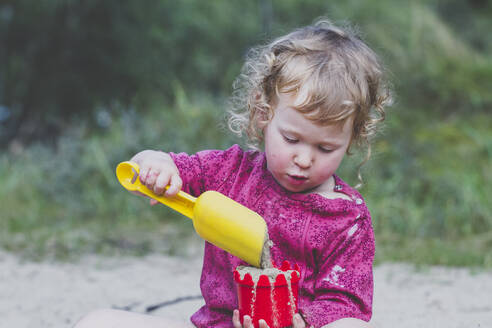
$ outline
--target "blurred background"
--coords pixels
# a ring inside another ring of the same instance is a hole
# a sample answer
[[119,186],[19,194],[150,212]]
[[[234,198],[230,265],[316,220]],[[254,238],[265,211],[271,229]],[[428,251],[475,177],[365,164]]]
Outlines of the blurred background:
[[[366,184],[361,190],[372,214],[377,240],[376,262],[399,261],[427,264],[492,267],[492,167],[492,1],[482,0],[377,1],[263,0],[170,1],[166,0],[133,1],[127,0],[1,0],[0,10],[0,247],[23,257],[36,260],[72,260],[89,253],[139,255],[155,252],[178,255],[193,233],[191,222],[163,206],[150,207],[147,200],[130,195],[118,184],[114,172],[117,163],[144,149],[193,152],[203,149],[225,148],[234,143],[244,144],[224,128],[224,115],[233,80],[238,75],[247,49],[325,16],[337,24],[351,23],[360,30],[364,39],[382,58],[388,69],[395,94],[395,104],[388,110],[385,130],[376,140],[372,160],[361,170]],[[345,159],[339,174],[353,185],[357,183],[356,168],[361,156],[357,154]]]

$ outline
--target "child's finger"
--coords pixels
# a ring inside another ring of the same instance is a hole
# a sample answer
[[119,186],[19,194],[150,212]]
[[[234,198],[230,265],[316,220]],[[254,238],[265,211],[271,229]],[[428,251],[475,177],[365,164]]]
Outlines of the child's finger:
[[150,199],[150,205],[153,206],[159,203],[158,201],[154,199]]
[[233,311],[233,315],[232,319],[233,325],[234,328],[242,328],[239,317],[239,309],[238,311],[237,309]]
[[182,186],[182,181],[179,175],[175,174],[171,176],[170,186],[169,187],[165,193],[165,196],[173,196],[177,194],[180,190]]
[[161,195],[164,191],[166,186],[170,183],[171,178],[170,174],[165,172],[161,172],[157,178],[156,182],[155,182],[153,190],[157,195]]
[[259,327],[262,328],[269,328],[269,327],[265,320],[261,319],[259,321]]
[[159,172],[154,169],[150,168],[147,174],[146,181],[145,183],[148,188],[152,190],[153,189],[157,179],[159,175]]
[[252,318],[250,316],[246,315],[245,314],[243,321],[243,327],[246,328],[254,328],[254,326],[252,322]]
[[139,180],[140,180],[142,184],[146,184],[146,180],[148,173],[148,172],[150,169],[150,167],[148,165],[142,164],[139,171]]
[[306,325],[303,319],[299,313],[298,313],[294,315],[293,320],[293,328],[305,328],[306,326]]

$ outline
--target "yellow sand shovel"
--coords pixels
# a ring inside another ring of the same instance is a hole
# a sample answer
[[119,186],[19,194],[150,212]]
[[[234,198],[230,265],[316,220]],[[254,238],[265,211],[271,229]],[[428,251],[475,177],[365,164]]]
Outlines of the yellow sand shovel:
[[166,197],[157,195],[138,180],[139,168],[138,164],[129,161],[118,164],[116,171],[117,178],[124,188],[130,191],[138,191],[168,206],[193,220],[193,224],[196,231],[203,239],[255,266],[260,267],[262,251],[266,236],[267,229],[265,221],[260,215],[220,193],[215,191],[206,191],[196,198],[180,190],[175,197]]

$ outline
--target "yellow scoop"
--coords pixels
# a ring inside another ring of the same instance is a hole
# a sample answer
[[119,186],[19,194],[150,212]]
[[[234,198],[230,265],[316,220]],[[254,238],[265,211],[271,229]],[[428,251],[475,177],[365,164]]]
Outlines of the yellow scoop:
[[130,191],[138,191],[168,206],[193,220],[193,224],[196,231],[203,239],[255,266],[260,267],[262,251],[266,236],[267,229],[265,221],[260,215],[220,193],[215,191],[206,191],[196,198],[182,191],[173,197],[159,196],[142,184],[138,178],[139,166],[133,162],[122,162],[117,166],[116,175],[123,187]]

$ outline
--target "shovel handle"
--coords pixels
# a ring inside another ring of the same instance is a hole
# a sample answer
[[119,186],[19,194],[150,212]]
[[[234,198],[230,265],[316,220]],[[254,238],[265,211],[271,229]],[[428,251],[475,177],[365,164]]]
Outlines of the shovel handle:
[[[141,183],[139,176],[139,165],[134,162],[126,161],[118,164],[116,171],[117,178],[121,185],[126,189],[130,191],[137,191],[175,210],[191,219],[194,219],[194,207],[196,202],[196,198],[180,190],[175,196],[169,197],[158,195]],[[167,189],[170,186],[166,186]]]

